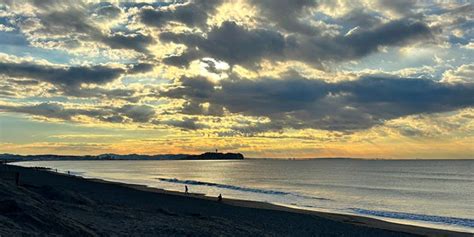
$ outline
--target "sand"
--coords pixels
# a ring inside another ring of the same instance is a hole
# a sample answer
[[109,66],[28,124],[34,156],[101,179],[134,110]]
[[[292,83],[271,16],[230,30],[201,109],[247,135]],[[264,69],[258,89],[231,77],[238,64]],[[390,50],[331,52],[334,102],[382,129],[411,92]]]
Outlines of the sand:
[[55,173],[50,171],[12,166],[0,166],[0,171],[20,172],[20,186],[16,186],[14,182],[0,179],[0,236],[152,236],[370,236],[474,236],[471,234],[396,224],[363,217],[307,211],[278,206],[266,203],[226,199],[218,203],[216,199],[197,194],[187,194],[131,185],[95,180]]

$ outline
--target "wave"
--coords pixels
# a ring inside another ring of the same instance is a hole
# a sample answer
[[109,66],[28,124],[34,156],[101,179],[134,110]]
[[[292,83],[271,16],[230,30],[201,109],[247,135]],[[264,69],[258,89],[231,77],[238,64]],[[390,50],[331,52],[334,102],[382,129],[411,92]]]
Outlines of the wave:
[[474,219],[461,218],[429,215],[409,213],[399,212],[380,211],[356,208],[351,208],[351,210],[358,214],[369,215],[373,216],[389,218],[407,220],[423,221],[430,222],[445,224],[461,226],[466,227],[474,227]]
[[323,200],[328,200],[330,199],[316,197],[306,196],[289,192],[273,190],[261,189],[245,187],[232,185],[222,184],[207,182],[192,180],[181,180],[174,178],[156,178],[159,180],[165,182],[184,184],[205,186],[221,188],[234,190],[246,192],[250,192],[263,194],[278,195],[291,195],[310,199]]
[[254,188],[243,187],[231,185],[222,184],[206,182],[201,181],[189,180],[181,180],[174,178],[158,178],[158,180],[166,182],[185,184],[196,185],[215,187],[227,189],[237,190],[239,191],[250,192],[267,194],[278,195],[289,195],[292,193],[287,192],[271,190],[258,189]]
[[[75,176],[84,176],[85,174],[85,172],[71,171],[69,171],[69,174]],[[63,172],[66,173],[68,173],[68,171]]]
[[474,178],[474,175],[469,173],[463,174],[464,173],[446,172],[426,172],[418,170],[412,171],[402,171],[396,170],[398,171],[380,170],[371,170],[370,173],[382,173],[384,176],[389,175],[396,175],[402,177],[407,177],[407,176],[403,174],[409,174],[416,175],[416,178],[420,176],[429,178],[432,177],[434,178],[439,177],[449,179],[455,177],[470,179]]

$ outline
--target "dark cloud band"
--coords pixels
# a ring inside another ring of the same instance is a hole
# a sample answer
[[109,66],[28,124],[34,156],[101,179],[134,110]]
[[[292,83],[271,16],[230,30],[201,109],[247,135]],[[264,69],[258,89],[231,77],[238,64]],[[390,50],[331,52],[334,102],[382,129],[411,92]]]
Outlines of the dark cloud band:
[[166,58],[164,62],[173,65],[186,64],[195,59],[206,56],[225,61],[232,65],[237,64],[247,66],[253,66],[263,59],[274,61],[296,60],[315,65],[319,65],[325,62],[335,62],[351,60],[360,58],[378,50],[380,46],[401,46],[423,40],[429,40],[432,36],[432,31],[426,24],[408,19],[403,19],[390,22],[375,28],[357,31],[351,34],[333,36],[292,34],[285,36],[279,32],[263,29],[249,29],[230,21],[224,22],[221,26],[212,28],[206,37],[196,34],[164,32],[159,35],[162,42],[172,42],[186,45],[190,50],[182,55]]
[[152,107],[145,105],[136,105],[130,104],[119,107],[108,107],[89,109],[85,109],[65,108],[62,104],[54,103],[41,103],[41,104],[17,106],[4,105],[0,105],[0,112],[6,112],[21,113],[48,118],[52,118],[64,120],[71,120],[76,116],[85,116],[106,122],[115,123],[123,123],[130,122],[145,123],[150,121],[155,117],[155,112]]
[[[214,107],[220,107],[232,113],[253,116],[262,116],[270,119],[272,123],[261,125],[265,128],[251,128],[257,132],[264,130],[279,130],[283,128],[293,128],[297,129],[308,128],[343,131],[365,129],[382,124],[388,120],[410,115],[451,111],[472,106],[474,105],[474,84],[453,84],[441,83],[425,79],[370,77],[366,77],[353,81],[346,81],[335,83],[329,83],[319,80],[308,79],[297,75],[293,75],[282,79],[264,78],[253,80],[235,77],[227,80],[222,80],[217,85],[203,77],[190,78],[182,77],[180,86],[162,92],[162,96],[183,99],[189,102],[183,109],[184,113],[205,115],[209,114],[196,105],[207,103]],[[194,107],[190,108],[193,103]]]
[[125,70],[121,68],[114,68],[98,65],[94,66],[60,67],[23,62],[24,63],[18,63],[0,62],[0,74],[12,77],[21,78],[28,78],[35,79],[51,83],[56,85],[76,87],[83,83],[90,84],[103,84],[114,80],[121,76],[121,74],[125,72]]

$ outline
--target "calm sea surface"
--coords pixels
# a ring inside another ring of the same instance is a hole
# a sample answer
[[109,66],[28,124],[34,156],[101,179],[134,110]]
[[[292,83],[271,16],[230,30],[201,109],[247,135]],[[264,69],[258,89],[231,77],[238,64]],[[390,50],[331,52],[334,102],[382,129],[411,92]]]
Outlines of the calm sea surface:
[[220,193],[225,197],[261,201],[305,209],[369,216],[394,222],[403,223],[470,232],[474,233],[474,160],[434,160],[422,161],[418,160],[402,161],[331,159],[317,160],[247,160],[225,161],[50,161],[20,162],[15,164],[23,166],[43,166],[86,177],[144,185],[171,190],[184,191],[184,184],[189,187],[190,192],[201,193],[211,196],[216,196]]

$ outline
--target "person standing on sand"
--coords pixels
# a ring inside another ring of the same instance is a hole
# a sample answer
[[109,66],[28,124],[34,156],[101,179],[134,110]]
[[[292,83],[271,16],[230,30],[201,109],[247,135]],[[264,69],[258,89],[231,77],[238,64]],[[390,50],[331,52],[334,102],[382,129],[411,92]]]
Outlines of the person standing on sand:
[[185,194],[188,194],[188,187],[189,186],[185,185]]
[[220,193],[218,197],[218,202],[221,202],[222,200],[222,195]]

